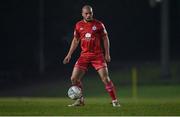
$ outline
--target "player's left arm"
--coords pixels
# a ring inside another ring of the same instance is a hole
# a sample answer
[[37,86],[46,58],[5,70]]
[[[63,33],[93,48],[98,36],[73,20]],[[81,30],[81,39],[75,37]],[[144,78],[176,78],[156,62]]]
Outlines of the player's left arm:
[[102,37],[102,38],[105,51],[105,58],[106,62],[110,62],[111,61],[110,52],[110,44],[109,39],[107,34]]

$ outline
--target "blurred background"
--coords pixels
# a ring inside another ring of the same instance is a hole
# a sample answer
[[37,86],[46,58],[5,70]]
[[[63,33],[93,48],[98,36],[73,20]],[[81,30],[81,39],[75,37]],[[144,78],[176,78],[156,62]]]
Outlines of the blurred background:
[[[81,9],[83,5],[88,4],[92,6],[94,11],[94,17],[104,23],[109,35],[111,47],[111,55],[112,61],[108,65],[111,79],[112,79],[117,87],[118,93],[121,97],[155,96],[159,97],[168,96],[170,92],[175,97],[180,97],[180,45],[180,0],[113,0],[97,0],[46,0],[8,0],[4,1],[1,1],[1,25],[0,46],[1,50],[0,65],[0,97],[9,97],[14,96],[19,97],[23,96],[38,97],[66,97],[67,89],[71,85],[70,78],[73,67],[75,62],[79,56],[80,48],[74,53],[70,64],[64,66],[62,62],[66,54],[69,49],[73,34],[75,23],[81,19]],[[103,85],[100,80],[98,74],[91,67],[83,79],[85,91],[86,89],[85,95],[89,96],[106,94]]]

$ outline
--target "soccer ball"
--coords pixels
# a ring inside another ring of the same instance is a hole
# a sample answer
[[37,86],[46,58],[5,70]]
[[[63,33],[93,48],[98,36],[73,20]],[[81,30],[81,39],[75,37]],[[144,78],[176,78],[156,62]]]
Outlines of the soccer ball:
[[71,86],[68,91],[68,97],[73,100],[80,98],[82,95],[82,93],[81,88],[80,88],[77,86]]

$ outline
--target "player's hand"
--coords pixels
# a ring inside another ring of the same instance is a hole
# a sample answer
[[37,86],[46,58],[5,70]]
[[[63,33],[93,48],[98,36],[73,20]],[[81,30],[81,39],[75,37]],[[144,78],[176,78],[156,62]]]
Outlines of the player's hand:
[[105,58],[106,62],[110,62],[111,60],[111,59],[110,55],[105,55]]
[[72,56],[68,55],[64,58],[63,63],[64,64],[66,64],[70,62],[71,57]]

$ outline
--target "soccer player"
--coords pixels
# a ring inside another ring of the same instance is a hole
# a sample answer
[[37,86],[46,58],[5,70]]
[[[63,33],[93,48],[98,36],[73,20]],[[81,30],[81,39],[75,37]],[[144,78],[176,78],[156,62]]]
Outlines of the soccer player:
[[[82,89],[82,86],[81,79],[84,75],[87,70],[89,65],[92,65],[98,73],[101,79],[105,86],[105,88],[109,94],[112,100],[112,106],[115,107],[119,107],[120,105],[117,99],[115,88],[112,81],[110,80],[108,72],[107,63],[105,62],[110,62],[111,60],[109,49],[110,49],[109,40],[107,32],[103,23],[93,18],[93,10],[91,6],[87,5],[84,5],[82,9],[82,15],[83,19],[81,21],[77,22],[75,28],[74,33],[74,37],[71,44],[69,51],[66,57],[64,58],[63,63],[66,64],[70,62],[71,56],[77,47],[80,41],[81,46],[81,50],[82,50],[79,58],[75,64],[72,74],[71,79],[72,85],[76,85]],[[76,100],[73,104],[67,106],[83,106],[84,104],[84,100],[83,95],[81,98]],[[104,47],[101,47],[101,40],[102,42]]]

